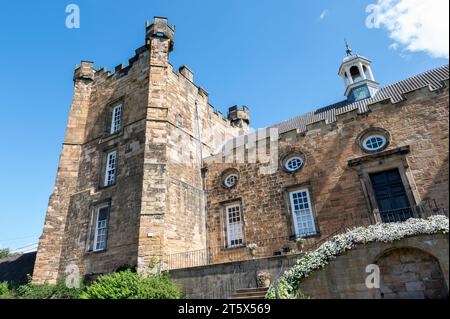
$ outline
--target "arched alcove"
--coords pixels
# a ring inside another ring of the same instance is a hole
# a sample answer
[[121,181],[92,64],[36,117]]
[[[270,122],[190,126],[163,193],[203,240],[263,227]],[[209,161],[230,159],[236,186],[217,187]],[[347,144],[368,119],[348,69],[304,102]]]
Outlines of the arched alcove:
[[416,248],[396,248],[384,252],[378,259],[376,263],[380,268],[380,287],[381,297],[385,299],[442,299],[448,297],[448,291],[442,271],[438,260],[430,254]]

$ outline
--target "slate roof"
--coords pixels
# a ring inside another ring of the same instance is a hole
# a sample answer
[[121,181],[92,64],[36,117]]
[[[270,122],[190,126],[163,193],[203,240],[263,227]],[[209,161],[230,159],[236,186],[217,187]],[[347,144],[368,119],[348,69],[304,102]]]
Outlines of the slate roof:
[[302,132],[306,131],[306,125],[320,121],[325,119],[329,123],[336,121],[336,115],[358,109],[358,113],[364,113],[368,111],[368,105],[382,101],[386,99],[390,99],[395,103],[404,100],[403,94],[428,86],[433,90],[437,89],[442,87],[442,81],[449,79],[449,65],[447,64],[395,83],[379,89],[375,96],[370,98],[351,103],[346,100],[320,108],[315,111],[304,114],[271,126],[269,127],[277,127],[280,134],[294,129],[298,129]]

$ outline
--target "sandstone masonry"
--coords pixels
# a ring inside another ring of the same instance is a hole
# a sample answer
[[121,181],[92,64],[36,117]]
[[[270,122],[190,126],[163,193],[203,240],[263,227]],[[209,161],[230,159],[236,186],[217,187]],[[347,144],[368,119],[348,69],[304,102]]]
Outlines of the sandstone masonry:
[[[74,264],[78,266],[82,274],[95,274],[113,271],[122,265],[148,265],[152,257],[159,257],[164,253],[206,248],[206,242],[204,209],[205,205],[201,174],[202,156],[210,154],[218,145],[214,144],[247,131],[248,123],[235,116],[231,119],[225,118],[208,103],[208,93],[194,83],[194,76],[191,70],[183,65],[176,73],[167,59],[174,46],[174,31],[165,18],[155,18],[152,24],[146,27],[146,44],[138,49],[126,68],[119,64],[112,75],[103,69],[95,70],[92,62],[82,62],[74,74],[74,95],[53,194],[50,198],[43,234],[40,240],[33,277],[34,282],[55,282],[57,278],[63,276],[67,265]],[[99,251],[93,249],[96,221],[96,208],[104,204],[109,205],[107,239],[107,249]],[[115,182],[105,187],[104,182],[106,154],[115,149],[117,156]],[[122,106],[121,129],[117,132],[110,134],[113,108],[118,105]]]
[[[165,270],[302,252],[296,240],[303,237],[307,249],[312,249],[334,234],[353,226],[404,220],[411,217],[422,218],[438,212],[448,212],[449,69],[447,65],[381,88],[375,80],[368,59],[355,54],[348,48],[339,72],[346,85],[345,100],[256,132],[249,132],[250,115],[247,107],[232,106],[225,118],[209,104],[207,91],[195,84],[194,73],[185,65],[174,71],[168,56],[174,47],[174,28],[168,25],[167,19],[156,17],[146,28],[145,45],[137,49],[128,66],[117,65],[113,74],[103,69],[95,70],[92,62],[83,61],[74,74],[74,94],[53,193],[50,197],[43,234],[40,239],[33,276],[34,283],[54,282],[65,274],[68,265],[76,265],[82,274],[87,276],[111,272],[125,265],[136,266],[144,273],[156,257]],[[392,273],[396,260],[412,258],[436,268],[429,256],[407,250],[385,257],[379,264]],[[443,287],[424,289],[416,281],[414,291],[428,296],[442,294]],[[397,294],[413,289],[399,284]],[[257,251],[248,249],[248,244],[257,244]]]

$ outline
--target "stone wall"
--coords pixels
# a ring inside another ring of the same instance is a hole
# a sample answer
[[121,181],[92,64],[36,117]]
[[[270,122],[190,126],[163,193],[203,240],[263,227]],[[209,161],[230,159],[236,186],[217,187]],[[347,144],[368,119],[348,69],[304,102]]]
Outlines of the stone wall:
[[[448,235],[426,235],[407,238],[393,243],[372,243],[347,252],[341,255],[324,269],[315,272],[310,276],[302,281],[300,288],[304,293],[318,299],[365,298],[387,299],[396,298],[408,299],[413,298],[448,298],[449,270],[449,246]],[[377,264],[380,268],[380,289],[367,289],[365,282],[367,276],[366,267],[371,264]]]
[[[316,271],[310,276],[301,282],[301,289],[303,293],[316,299],[327,298],[345,299],[354,298],[444,298],[448,296],[449,265],[448,254],[449,248],[447,235],[433,235],[415,236],[391,243],[373,243],[360,246],[341,255],[327,265],[324,269]],[[191,268],[170,271],[171,276],[181,288],[188,298],[203,299],[219,299],[228,298],[236,289],[251,288],[257,287],[255,274],[259,271],[269,271],[274,278],[278,278],[281,270],[286,270],[293,266],[300,255],[288,255]],[[381,272],[381,289],[367,289],[365,282],[367,276],[366,267],[370,264],[379,264]]]
[[257,283],[256,276],[258,271],[266,271],[271,273],[274,279],[278,276],[281,271],[285,270],[294,265],[299,255],[292,254],[292,255],[279,256],[227,263],[191,268],[179,269],[170,271],[170,275],[181,289],[188,299],[228,299],[234,291],[238,289],[253,288],[257,287]]
[[[244,242],[249,243],[270,238],[290,237],[295,234],[289,198],[289,191],[305,188],[309,190],[311,197],[318,241],[346,225],[372,223],[379,220],[377,204],[370,192],[370,181],[367,174],[393,169],[399,169],[411,206],[420,205],[429,200],[435,200],[438,206],[448,210],[448,169],[449,165],[448,148],[448,80],[442,89],[432,91],[427,87],[407,94],[404,101],[394,104],[388,101],[370,106],[370,112],[358,115],[356,111],[338,116],[337,122],[328,124],[323,122],[308,125],[306,132],[289,131],[281,135],[277,155],[277,166],[273,174],[260,174],[260,168],[269,165],[265,163],[249,163],[248,158],[254,146],[245,145],[245,163],[236,162],[224,163],[219,156],[206,158],[207,174],[208,237],[210,247],[226,247],[225,204],[236,201],[241,203],[244,223]],[[357,137],[367,129],[382,128],[390,134],[389,147],[379,154],[369,155],[361,150]],[[281,165],[282,156],[293,152],[303,152],[305,159],[304,168],[294,173],[286,172]],[[224,189],[222,182],[223,173],[232,167],[239,172],[239,182],[235,188]],[[360,161],[359,165],[349,165],[349,160]]]
[[[155,18],[152,25],[146,27],[145,45],[137,49],[128,66],[118,65],[112,74],[104,69],[95,70],[93,62],[83,62],[74,72],[75,89],[67,126],[66,137],[60,159],[54,191],[50,199],[43,235],[41,236],[33,278],[34,282],[55,282],[57,278],[63,276],[67,266],[75,263],[83,275],[110,272],[124,265],[139,265],[144,270],[152,257],[158,257],[171,252],[205,248],[206,240],[205,202],[201,172],[203,154],[209,155],[221,141],[236,136],[248,128],[233,126],[230,120],[225,119],[209,105],[207,92],[195,84],[192,72],[185,66],[175,73],[169,62],[169,54],[173,48],[173,29],[167,25],[167,19]],[[95,208],[104,203],[110,203],[106,251],[92,252]],[[117,150],[117,170],[115,185],[103,187],[106,154],[112,150]],[[121,131],[114,134],[110,133],[113,106],[122,105]],[[178,115],[182,116],[182,124],[178,125]]]

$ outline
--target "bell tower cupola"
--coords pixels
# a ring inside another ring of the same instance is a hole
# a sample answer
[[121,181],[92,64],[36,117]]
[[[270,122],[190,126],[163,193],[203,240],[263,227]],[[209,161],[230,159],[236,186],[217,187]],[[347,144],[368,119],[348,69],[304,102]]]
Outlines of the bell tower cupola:
[[346,43],[346,55],[339,69],[339,76],[343,78],[345,87],[346,86],[345,95],[350,102],[353,102],[374,96],[378,89],[378,84],[375,79],[371,69],[371,61],[364,57],[353,53],[347,42]]

